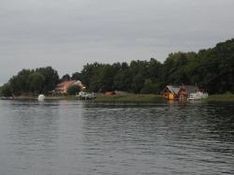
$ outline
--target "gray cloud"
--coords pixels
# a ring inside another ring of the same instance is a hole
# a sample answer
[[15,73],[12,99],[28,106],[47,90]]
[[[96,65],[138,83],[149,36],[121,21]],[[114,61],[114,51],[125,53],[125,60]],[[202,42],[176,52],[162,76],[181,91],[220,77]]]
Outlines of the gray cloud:
[[204,48],[212,47],[217,43],[233,37],[234,19],[234,0],[208,0],[204,1],[198,0],[144,0],[121,0],[117,1],[105,0],[30,0],[2,0],[0,3],[0,58],[1,62],[0,69],[0,84],[4,83],[13,75],[25,67],[30,69],[38,67],[50,65],[56,69],[60,74],[71,73],[81,70],[86,63],[91,63],[95,61],[109,63],[135,60],[138,59],[145,60],[153,57],[163,62],[169,53],[179,51],[197,51]]

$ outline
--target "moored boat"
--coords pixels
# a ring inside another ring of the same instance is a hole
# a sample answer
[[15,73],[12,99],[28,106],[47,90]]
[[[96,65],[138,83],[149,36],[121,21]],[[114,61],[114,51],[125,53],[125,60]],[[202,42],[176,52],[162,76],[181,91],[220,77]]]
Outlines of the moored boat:
[[96,98],[95,94],[93,93],[89,93],[82,91],[80,91],[78,95],[76,95],[77,98],[83,100],[90,100]]
[[203,99],[208,97],[208,93],[203,93],[205,92],[197,91],[199,92],[191,93],[190,93],[188,98],[186,99],[189,100],[198,100]]
[[38,101],[44,101],[45,99],[45,98],[44,94],[40,94],[38,97]]

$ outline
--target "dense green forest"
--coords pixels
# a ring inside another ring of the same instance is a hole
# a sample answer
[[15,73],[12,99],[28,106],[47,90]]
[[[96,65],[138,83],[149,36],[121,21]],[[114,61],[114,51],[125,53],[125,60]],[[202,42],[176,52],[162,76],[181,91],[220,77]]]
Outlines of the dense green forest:
[[8,82],[1,87],[1,94],[4,96],[9,96],[30,95],[42,93],[47,93],[53,90],[59,81],[59,77],[57,71],[55,70],[51,67],[47,67],[43,68],[38,68],[35,70],[22,69],[17,75],[12,77]]
[[88,87],[87,91],[98,92],[112,91],[114,90],[145,94],[150,93],[159,93],[167,84],[175,85],[190,84],[197,85],[201,88],[205,89],[209,94],[219,94],[227,92],[234,93],[234,38],[225,42],[219,43],[213,48],[201,50],[198,53],[192,52],[185,53],[181,52],[173,53],[169,54],[165,61],[162,63],[153,58],[148,61],[133,60],[129,64],[125,62],[121,63],[103,64],[97,62],[83,66],[82,72],[74,72],[71,76],[67,74],[60,78],[59,77],[57,71],[51,67],[39,68],[35,70],[21,70],[17,75],[12,77],[8,82],[1,87],[1,94],[7,96],[14,94],[14,95],[46,93],[50,92],[55,88],[56,84],[65,80],[80,80]]

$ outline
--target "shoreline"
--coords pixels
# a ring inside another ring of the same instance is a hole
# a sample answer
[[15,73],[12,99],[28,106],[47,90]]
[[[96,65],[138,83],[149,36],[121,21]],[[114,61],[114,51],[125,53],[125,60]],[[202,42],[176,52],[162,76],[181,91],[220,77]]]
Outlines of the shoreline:
[[211,102],[234,102],[234,94],[230,93],[226,93],[224,94],[217,94],[209,95],[208,98],[204,99],[204,101],[208,103]]
[[[107,102],[120,103],[135,103],[133,102],[140,103],[154,103],[165,102],[169,101],[160,95],[156,94],[125,94],[111,95],[97,94],[95,99],[92,99],[92,101],[97,102],[104,102],[109,103]],[[234,102],[234,94],[228,93],[224,94],[214,95],[209,95],[208,98],[204,99],[201,100],[201,101],[206,103],[215,102]],[[38,97],[36,96],[20,96],[16,97],[0,97],[0,100],[38,100]],[[47,96],[46,95],[45,100],[77,100],[79,99],[75,97],[77,96]]]
[[101,95],[97,95],[97,97],[93,100],[96,102],[105,102],[122,103],[133,103],[131,102],[140,103],[151,103],[166,102],[167,100],[163,97],[161,95],[151,94],[125,94],[113,95],[109,95],[99,94]]
[[[3,100],[38,100],[38,96],[19,96],[15,97],[1,97],[0,99]],[[63,100],[76,99],[76,97],[74,96],[47,96],[46,95],[45,100]]]

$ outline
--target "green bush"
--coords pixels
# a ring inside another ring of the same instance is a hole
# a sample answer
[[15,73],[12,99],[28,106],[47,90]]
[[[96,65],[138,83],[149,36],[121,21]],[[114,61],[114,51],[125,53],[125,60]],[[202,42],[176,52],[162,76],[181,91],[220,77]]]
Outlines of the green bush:
[[76,86],[70,86],[68,89],[67,94],[70,95],[75,95],[79,93],[80,91],[80,87],[75,85]]

